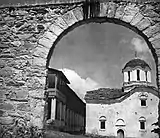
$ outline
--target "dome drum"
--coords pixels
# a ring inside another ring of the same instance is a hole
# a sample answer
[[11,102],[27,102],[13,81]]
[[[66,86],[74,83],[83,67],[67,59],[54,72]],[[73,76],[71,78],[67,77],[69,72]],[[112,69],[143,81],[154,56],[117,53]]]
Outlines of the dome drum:
[[124,79],[123,86],[141,85],[150,85],[151,83],[151,69],[149,65],[143,60],[137,58],[135,59],[134,59],[130,61],[127,63],[126,64],[123,69],[123,71],[122,69]]
[[135,70],[138,69],[140,69],[144,71],[150,71],[151,69],[150,68],[146,66],[147,67],[143,68],[141,66],[137,66],[135,67],[125,67],[122,71],[122,73]]

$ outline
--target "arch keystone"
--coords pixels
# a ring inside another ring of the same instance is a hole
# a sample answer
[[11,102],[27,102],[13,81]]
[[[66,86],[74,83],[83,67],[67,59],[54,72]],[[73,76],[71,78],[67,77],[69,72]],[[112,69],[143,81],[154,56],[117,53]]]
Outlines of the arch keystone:
[[117,5],[113,2],[109,2],[108,8],[108,12],[107,17],[111,17],[110,18],[115,16]]
[[107,16],[108,4],[107,2],[103,2],[105,3],[100,3],[100,12],[99,16],[102,17]]

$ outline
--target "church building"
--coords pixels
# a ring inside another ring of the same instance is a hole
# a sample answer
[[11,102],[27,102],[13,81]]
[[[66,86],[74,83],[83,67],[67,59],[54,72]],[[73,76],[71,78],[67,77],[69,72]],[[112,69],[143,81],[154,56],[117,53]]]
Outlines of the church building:
[[91,134],[107,136],[114,136],[120,138],[158,138],[157,134],[151,132],[154,128],[153,123],[157,122],[158,114],[158,105],[159,101],[158,94],[158,89],[152,85],[151,78],[151,69],[149,65],[143,60],[139,58],[136,58],[131,60],[126,64],[122,70],[123,76],[123,85],[121,89],[113,88],[100,88],[96,90],[91,91],[87,91],[85,96],[86,106],[86,133]]

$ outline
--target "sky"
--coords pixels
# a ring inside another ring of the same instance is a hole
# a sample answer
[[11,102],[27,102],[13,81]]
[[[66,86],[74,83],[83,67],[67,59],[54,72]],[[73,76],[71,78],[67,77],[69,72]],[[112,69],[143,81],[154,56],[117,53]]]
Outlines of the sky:
[[73,30],[63,37],[58,43],[55,48],[50,61],[50,67],[57,69],[62,70],[71,83],[70,86],[82,99],[87,91],[96,89],[104,87],[115,88],[121,88],[123,83],[123,78],[122,69],[129,60],[135,58],[135,52],[137,52],[138,57],[144,60],[149,64],[152,69],[152,81],[154,86],[156,84],[155,75],[155,63],[151,52],[143,38],[135,33],[131,30],[125,27],[119,25],[108,23],[99,24],[97,23],[89,23],[91,24],[86,24],[78,27]]

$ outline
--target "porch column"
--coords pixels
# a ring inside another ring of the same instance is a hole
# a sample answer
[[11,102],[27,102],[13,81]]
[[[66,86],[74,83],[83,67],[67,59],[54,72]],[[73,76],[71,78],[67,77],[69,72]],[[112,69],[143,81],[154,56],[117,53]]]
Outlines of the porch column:
[[62,102],[59,102],[60,114],[60,122],[62,119]]
[[63,108],[63,117],[65,123],[66,117],[66,105],[64,103]]
[[51,99],[51,119],[55,120],[56,110],[56,98],[52,98],[54,99]]

